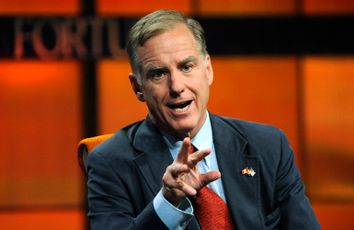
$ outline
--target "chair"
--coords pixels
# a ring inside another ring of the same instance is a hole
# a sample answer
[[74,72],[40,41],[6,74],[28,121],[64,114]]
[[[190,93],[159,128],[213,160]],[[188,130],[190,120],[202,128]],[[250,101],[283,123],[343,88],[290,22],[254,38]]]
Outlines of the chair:
[[112,133],[108,134],[106,134],[88,138],[86,138],[80,141],[78,145],[78,161],[81,168],[86,175],[87,169],[87,157],[90,152],[95,148],[95,146],[101,143],[109,138],[114,134]]

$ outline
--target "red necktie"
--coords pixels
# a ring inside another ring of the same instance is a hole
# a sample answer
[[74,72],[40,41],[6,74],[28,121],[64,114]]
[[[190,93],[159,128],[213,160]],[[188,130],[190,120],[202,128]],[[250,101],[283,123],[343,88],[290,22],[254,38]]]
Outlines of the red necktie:
[[[234,229],[230,212],[226,204],[222,198],[213,191],[206,186],[198,192],[196,199],[195,206],[195,210],[196,216],[202,229],[203,230],[230,230]],[[189,152],[192,153],[197,150],[192,144]]]

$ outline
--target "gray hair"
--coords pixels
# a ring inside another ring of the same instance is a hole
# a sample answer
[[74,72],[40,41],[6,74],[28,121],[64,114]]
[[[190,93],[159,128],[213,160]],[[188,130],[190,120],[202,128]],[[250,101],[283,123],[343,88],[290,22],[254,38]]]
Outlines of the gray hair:
[[146,41],[152,37],[157,35],[174,27],[176,24],[181,23],[185,24],[194,36],[197,43],[197,48],[200,53],[205,56],[207,53],[204,31],[199,22],[189,17],[185,16],[179,12],[172,10],[158,10],[147,15],[140,19],[130,30],[128,37],[127,51],[129,59],[130,64],[132,68],[134,74],[137,78],[137,82],[141,83],[140,75],[139,58],[137,54],[137,50],[138,46],[143,46]]

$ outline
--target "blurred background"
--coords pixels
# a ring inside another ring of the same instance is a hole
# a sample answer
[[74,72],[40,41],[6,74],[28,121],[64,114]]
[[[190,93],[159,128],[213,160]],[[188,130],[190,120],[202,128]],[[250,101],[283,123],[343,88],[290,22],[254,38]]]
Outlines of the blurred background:
[[206,31],[207,43],[212,59],[215,75],[209,108],[212,113],[276,125],[285,131],[294,150],[297,164],[301,170],[307,191],[323,229],[353,229],[354,193],[354,0],[144,0],[0,0],[0,169],[0,229],[88,229],[85,215],[85,177],[78,167],[76,149],[78,141],[85,137],[114,132],[127,124],[146,117],[145,105],[138,102],[133,94],[127,77],[130,69],[123,50],[127,31],[137,18],[156,9],[173,9],[181,11],[198,19]]

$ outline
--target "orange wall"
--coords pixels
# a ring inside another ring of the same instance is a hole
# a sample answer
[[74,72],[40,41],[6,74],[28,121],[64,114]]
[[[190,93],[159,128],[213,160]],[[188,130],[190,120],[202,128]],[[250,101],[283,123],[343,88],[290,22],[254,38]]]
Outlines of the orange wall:
[[0,213],[0,229],[15,230],[22,230],[20,229],[33,230],[71,230],[69,229],[75,230],[84,229],[83,227],[85,223],[85,216],[81,210],[63,210],[65,211],[57,210],[38,210],[40,211],[35,210],[29,211],[20,211],[14,212]]
[[80,84],[81,74],[78,62],[73,61],[61,62],[26,61],[22,62],[8,61],[1,61],[0,66],[0,106],[1,110],[0,117],[1,122],[0,135],[0,152],[1,156],[0,167],[0,229],[59,229],[72,223],[73,229],[78,229],[78,226],[82,226],[83,219],[81,215],[83,187],[82,177],[77,166],[77,159],[75,155],[75,147],[82,136],[81,129],[81,89]]
[[212,60],[215,76],[211,93],[209,107],[210,111],[227,116],[259,122],[272,124],[282,129],[286,132],[296,153],[298,149],[297,130],[297,94],[296,71],[296,59],[292,57],[214,57]]
[[309,171],[311,171],[308,176],[309,188],[309,192],[311,196],[319,200],[326,200],[346,202],[347,201],[354,202],[354,172],[353,168],[354,162],[354,70],[354,58],[344,57],[308,57],[303,60],[305,87],[305,103],[304,108],[307,131],[306,135],[308,159],[307,159]]
[[0,0],[0,15],[59,15],[75,15],[79,13],[80,7],[79,9],[80,0],[53,0],[49,1],[45,0]]
[[97,13],[101,15],[144,15],[155,10],[162,9],[173,9],[178,10],[187,14],[191,12],[191,0],[163,0],[165,1],[147,0],[142,1],[140,0],[129,0],[129,3],[125,0],[100,0],[96,1]]
[[245,15],[249,14],[256,15],[285,14],[294,14],[296,11],[295,4],[296,0],[254,0],[250,1],[240,0],[204,0],[200,1],[199,8],[199,13],[203,15]]
[[307,0],[303,1],[303,9],[304,13],[308,15],[331,14],[353,14],[354,12],[354,1],[352,0]]
[[133,92],[127,75],[130,73],[130,67],[127,60],[104,60],[99,62],[98,67],[98,100],[99,133],[102,134],[114,132],[131,123],[145,118],[147,111],[144,104],[137,100]]

